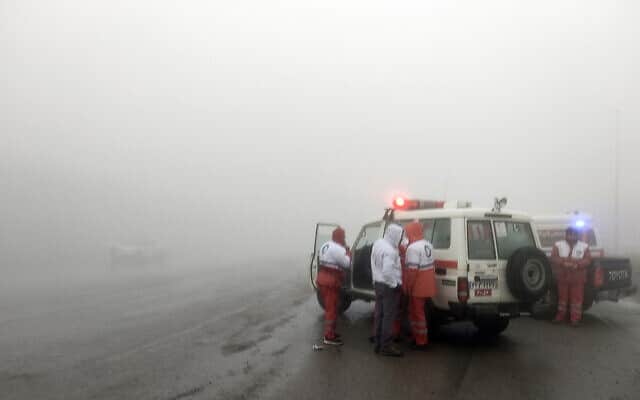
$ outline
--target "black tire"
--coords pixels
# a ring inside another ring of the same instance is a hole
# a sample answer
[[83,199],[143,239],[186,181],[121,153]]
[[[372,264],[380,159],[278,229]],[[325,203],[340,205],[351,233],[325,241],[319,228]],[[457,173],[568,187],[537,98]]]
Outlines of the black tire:
[[[341,294],[339,298],[338,305],[338,313],[341,314],[347,311],[350,306],[352,302],[352,297],[341,290]],[[322,297],[319,290],[317,290],[316,295],[318,303],[324,311],[324,306]]]
[[485,318],[474,321],[474,324],[478,330],[478,332],[481,336],[490,337],[497,336],[501,334],[508,327],[509,323],[509,318],[496,317],[494,318]]
[[551,320],[556,315],[557,311],[558,296],[557,293],[557,286],[553,283],[546,293],[537,301],[532,305],[531,310],[533,318],[541,320]]
[[534,247],[526,247],[519,249],[512,254],[508,261],[506,273],[508,286],[513,296],[524,302],[531,303],[535,302],[542,298],[551,286],[553,280],[551,266],[549,261],[545,254],[540,250]]
[[425,308],[426,318],[428,330],[428,336],[429,342],[437,338],[441,324],[441,320],[440,316],[435,308],[431,299],[430,299],[425,303]]
[[589,286],[590,285],[585,285],[584,293],[583,308],[583,312],[584,312],[590,309],[593,305],[595,300],[596,292],[594,288]]

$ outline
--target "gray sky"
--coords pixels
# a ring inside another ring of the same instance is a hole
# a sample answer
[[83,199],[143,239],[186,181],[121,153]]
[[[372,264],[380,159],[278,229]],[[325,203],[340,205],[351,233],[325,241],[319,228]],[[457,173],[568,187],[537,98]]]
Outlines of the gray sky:
[[513,208],[548,213],[580,209],[595,215],[606,244],[613,245],[616,109],[620,136],[620,198],[622,247],[631,248],[640,225],[637,153],[640,123],[640,5],[633,1],[333,1],[56,1],[0,1],[0,189],[3,199],[0,249],[7,264],[38,265],[51,261],[89,263],[111,242],[155,241],[179,253],[198,254],[203,260],[224,254],[226,260],[308,253],[315,220],[342,222],[352,239],[363,222],[379,217],[394,191],[429,198],[457,198],[488,206],[495,195],[507,195]]

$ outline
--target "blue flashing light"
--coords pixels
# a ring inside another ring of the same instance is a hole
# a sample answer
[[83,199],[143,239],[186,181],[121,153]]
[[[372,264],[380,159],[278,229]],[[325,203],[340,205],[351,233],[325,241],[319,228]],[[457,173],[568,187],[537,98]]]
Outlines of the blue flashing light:
[[575,227],[578,228],[584,228],[585,226],[585,221],[583,220],[577,220],[575,223]]

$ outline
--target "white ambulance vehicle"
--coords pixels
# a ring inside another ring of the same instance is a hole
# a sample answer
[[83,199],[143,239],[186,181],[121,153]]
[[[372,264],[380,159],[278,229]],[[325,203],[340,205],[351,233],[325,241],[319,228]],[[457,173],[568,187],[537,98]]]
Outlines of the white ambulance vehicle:
[[[494,209],[472,208],[469,202],[446,203],[441,201],[430,201],[395,198],[392,208],[386,210],[382,218],[364,225],[361,229],[352,247],[352,265],[343,288],[340,311],[345,311],[353,300],[374,300],[370,260],[372,244],[383,236],[386,226],[391,223],[405,224],[418,219],[423,225],[425,239],[431,242],[434,249],[437,296],[427,303],[427,313],[431,333],[438,324],[463,320],[472,320],[482,334],[497,335],[507,328],[510,318],[530,313],[532,307],[548,290],[552,281],[552,272],[547,256],[539,249],[540,244],[530,216],[521,212],[502,210],[507,199],[497,200]],[[314,288],[318,262],[317,250],[330,236],[337,224],[317,224],[314,250],[311,261],[311,281]]]

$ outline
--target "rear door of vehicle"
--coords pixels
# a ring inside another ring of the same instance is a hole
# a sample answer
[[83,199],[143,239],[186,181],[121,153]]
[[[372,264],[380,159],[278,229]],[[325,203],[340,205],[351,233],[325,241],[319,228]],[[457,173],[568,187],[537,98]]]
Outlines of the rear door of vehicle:
[[501,286],[506,285],[506,278],[499,272],[497,255],[494,237],[492,220],[488,219],[473,219],[469,218],[466,223],[468,262],[469,300],[470,303],[498,303],[501,299]]
[[338,224],[330,223],[317,223],[316,225],[313,251],[311,255],[310,266],[310,282],[313,288],[317,290],[316,279],[318,270],[319,256],[320,247],[326,242],[330,240],[332,235],[333,230],[339,226]]
[[520,301],[511,294],[507,284],[506,271],[509,258],[517,250],[524,247],[537,247],[533,233],[533,229],[530,222],[525,220],[516,220],[509,218],[494,218],[492,221],[494,229],[498,259],[498,274],[500,289],[500,301],[503,303],[511,303]]

